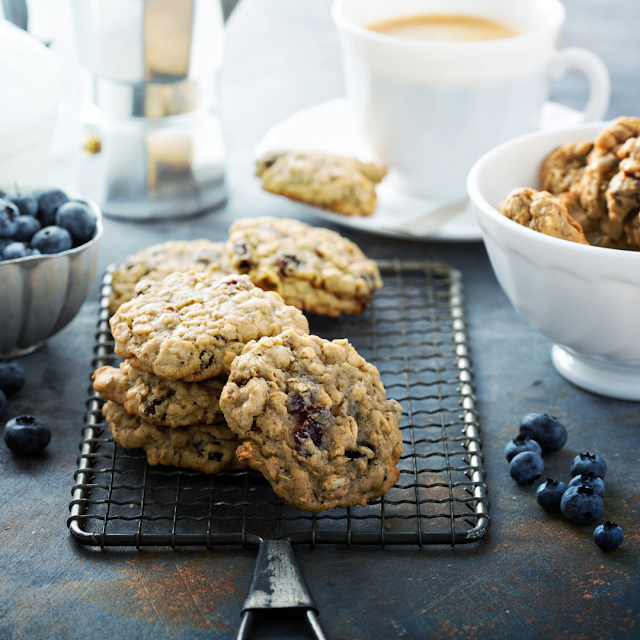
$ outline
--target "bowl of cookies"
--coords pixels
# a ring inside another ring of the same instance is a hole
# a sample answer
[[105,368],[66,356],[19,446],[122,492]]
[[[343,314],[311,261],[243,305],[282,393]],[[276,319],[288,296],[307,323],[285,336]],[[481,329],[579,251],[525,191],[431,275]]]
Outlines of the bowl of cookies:
[[501,286],[519,314],[554,343],[550,357],[560,374],[576,385],[604,396],[640,401],[640,341],[636,338],[640,317],[640,118],[621,117],[611,122],[595,123],[554,131],[539,132],[516,138],[490,151],[477,161],[468,177],[468,188],[494,272]]

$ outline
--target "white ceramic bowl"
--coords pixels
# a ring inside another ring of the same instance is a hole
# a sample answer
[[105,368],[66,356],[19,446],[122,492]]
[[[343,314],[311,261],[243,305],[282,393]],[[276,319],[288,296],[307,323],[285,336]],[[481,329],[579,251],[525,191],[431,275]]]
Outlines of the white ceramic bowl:
[[628,400],[640,401],[640,253],[587,246],[550,237],[517,224],[499,213],[497,206],[512,189],[520,187],[539,188],[538,172],[542,159],[560,144],[584,139],[593,140],[606,123],[591,124],[552,132],[539,132],[517,138],[497,147],[480,158],[470,172],[467,187],[477,215],[491,263],[499,283],[519,314],[554,343],[551,355],[553,363],[559,373],[576,385],[601,395]]
[[94,237],[87,243],[60,253],[34,256],[0,262],[0,301],[2,305],[0,316],[0,357],[13,357],[27,354],[43,346],[49,338],[61,330],[75,317],[88,295],[96,270],[100,239],[103,229],[100,209],[95,203],[82,197],[70,194],[73,199],[89,205],[97,217],[97,228]]

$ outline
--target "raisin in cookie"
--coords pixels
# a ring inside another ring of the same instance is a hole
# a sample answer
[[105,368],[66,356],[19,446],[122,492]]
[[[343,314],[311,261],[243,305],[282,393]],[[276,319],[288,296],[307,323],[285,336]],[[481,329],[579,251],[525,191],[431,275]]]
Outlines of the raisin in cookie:
[[363,505],[385,493],[398,480],[399,472],[396,466],[402,451],[402,440],[399,426],[402,410],[396,400],[387,400],[377,369],[362,358],[346,340],[328,341],[312,335],[302,336],[290,329],[275,337],[264,338],[245,347],[243,354],[234,361],[228,382],[224,387],[220,403],[229,427],[244,441],[237,451],[238,458],[247,462],[251,468],[261,471],[278,496],[299,509],[316,512],[328,509]]
[[282,151],[267,153],[257,160],[256,175],[262,178],[262,185],[265,190],[294,200],[301,201],[346,215],[357,216],[368,216],[374,212],[377,202],[375,187],[386,175],[386,168],[382,165],[371,163],[363,163],[355,158],[335,155],[316,151]]
[[219,404],[219,398],[227,377],[219,377],[197,382],[170,381],[162,380],[153,374],[134,369],[126,360],[117,368],[106,366],[97,369],[93,375],[93,388],[103,397],[124,406],[128,413],[139,417],[154,424],[171,427],[179,427],[201,423],[209,424],[220,421],[223,417]]
[[171,241],[151,246],[127,258],[112,272],[111,279],[112,292],[109,298],[109,312],[112,316],[120,305],[135,297],[135,286],[142,279],[160,281],[173,272],[196,271],[208,271],[219,274],[221,277],[230,273],[225,267],[226,259],[225,244],[202,239],[191,241]]
[[289,326],[302,333],[308,333],[308,322],[299,310],[286,304],[277,293],[264,291],[254,286],[247,276],[226,276],[220,279],[211,274],[189,272],[169,274],[161,283],[143,279],[136,287],[137,297],[121,306],[110,321],[116,354],[125,359],[135,368],[154,374],[163,379],[195,382],[216,377],[227,372],[232,361],[249,341],[265,336],[274,336]]
[[562,201],[548,192],[541,192],[531,189],[523,188],[514,190],[508,195],[507,200],[499,204],[498,209],[503,215],[520,224],[533,230],[558,238],[582,244],[588,244],[580,224],[571,217]]
[[103,407],[103,412],[115,442],[121,446],[128,449],[141,448],[145,450],[149,465],[166,465],[192,469],[211,474],[246,468],[246,464],[240,461],[234,453],[241,441],[228,428],[224,422],[209,425],[200,424],[187,427],[171,428],[152,424],[135,416],[131,416],[121,405],[108,401]]
[[377,289],[383,285],[378,268],[375,262],[366,258],[357,245],[332,230],[317,228],[296,220],[267,217],[238,219],[230,228],[230,237],[227,245],[230,268],[239,273],[247,273],[255,285],[265,290],[277,291],[287,303],[305,311],[335,317],[342,313],[357,314],[363,311]]

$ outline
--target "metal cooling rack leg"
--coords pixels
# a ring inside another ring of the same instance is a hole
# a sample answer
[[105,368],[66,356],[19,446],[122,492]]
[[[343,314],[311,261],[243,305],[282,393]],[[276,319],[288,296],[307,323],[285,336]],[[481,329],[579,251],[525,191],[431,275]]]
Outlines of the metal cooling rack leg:
[[268,541],[261,541],[249,594],[245,602],[242,613],[242,619],[237,640],[248,640],[251,625],[255,618],[255,611],[260,610],[285,609],[306,609],[306,620],[316,640],[326,640],[317,617],[317,608],[295,559],[291,544],[286,540]]

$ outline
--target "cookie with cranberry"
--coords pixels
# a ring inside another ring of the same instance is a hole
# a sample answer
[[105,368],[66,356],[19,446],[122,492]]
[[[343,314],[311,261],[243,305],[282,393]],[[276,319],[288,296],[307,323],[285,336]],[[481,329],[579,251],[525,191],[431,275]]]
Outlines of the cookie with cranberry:
[[212,378],[228,372],[230,364],[248,342],[267,336],[275,336],[290,327],[301,333],[308,333],[308,322],[299,310],[286,304],[278,294],[255,287],[247,276],[227,276],[220,278],[208,273],[187,272],[170,274],[161,282],[142,280],[136,287],[137,297],[121,306],[110,320],[116,355],[128,360],[132,367],[154,374],[162,379],[195,382]]
[[235,454],[236,449],[240,443],[238,438],[228,428],[223,421],[209,425],[199,424],[186,427],[171,428],[153,424],[130,414],[120,405],[110,401],[104,404],[103,411],[110,431],[116,443],[127,449],[141,448],[145,450],[149,465],[165,465],[192,469],[211,474],[246,468],[246,464],[240,461]]
[[237,451],[238,458],[263,474],[278,496],[297,508],[313,512],[362,505],[383,495],[398,480],[399,472],[396,466],[402,451],[402,440],[399,428],[402,410],[397,401],[387,399],[377,368],[365,361],[346,340],[329,341],[312,335],[302,336],[290,329],[278,336],[265,338],[248,345],[232,365],[229,378],[219,402],[229,426],[243,441]]
[[148,247],[127,258],[115,268],[111,275],[111,293],[109,297],[109,312],[112,316],[121,305],[135,297],[135,285],[143,279],[160,281],[172,272],[197,271],[208,271],[222,276],[231,273],[225,269],[226,259],[226,252],[224,243],[202,239],[190,241],[170,241]]
[[160,379],[156,375],[138,370],[125,361],[117,368],[106,366],[97,369],[93,375],[93,388],[104,398],[124,406],[128,413],[139,417],[154,424],[171,427],[179,427],[201,423],[211,424],[224,419],[218,403],[227,376],[189,383],[180,380],[170,381]]
[[286,302],[304,311],[335,317],[343,314],[359,314],[364,310],[376,291],[383,285],[376,262],[367,258],[357,245],[334,231],[323,228],[316,228],[297,220],[268,217],[251,218],[239,219],[231,226],[228,247],[229,268],[236,272],[248,274],[254,284],[268,291],[277,291]]

